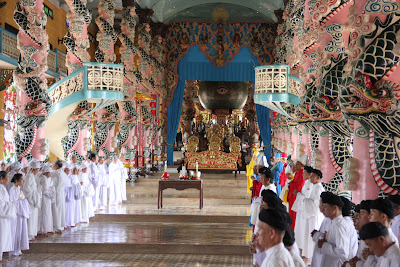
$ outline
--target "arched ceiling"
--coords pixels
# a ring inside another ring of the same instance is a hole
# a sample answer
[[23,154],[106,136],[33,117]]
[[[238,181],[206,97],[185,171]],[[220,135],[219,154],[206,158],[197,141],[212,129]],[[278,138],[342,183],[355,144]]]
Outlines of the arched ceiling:
[[[225,8],[228,12],[228,21],[249,21],[264,20],[273,23],[278,21],[274,13],[275,10],[284,9],[284,5],[283,0],[200,0],[138,0],[138,3],[141,8],[148,8],[154,11],[152,18],[153,22],[158,22],[167,23],[175,21],[183,21],[190,16],[196,19],[189,19],[191,20],[206,21],[213,20],[212,15],[215,9],[219,7]],[[238,11],[238,7],[242,7],[244,12],[241,15]]]

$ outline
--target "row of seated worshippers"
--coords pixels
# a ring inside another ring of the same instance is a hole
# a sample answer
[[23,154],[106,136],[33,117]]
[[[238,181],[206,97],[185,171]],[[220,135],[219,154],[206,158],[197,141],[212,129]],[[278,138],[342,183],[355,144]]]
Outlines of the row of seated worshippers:
[[[311,267],[327,266],[332,267],[375,266],[384,267],[400,266],[400,250],[398,244],[398,238],[400,223],[400,195],[362,201],[359,205],[355,205],[347,198],[325,191],[321,183],[322,175],[321,171],[305,165],[302,174],[305,182],[301,190],[294,193],[297,197],[293,206],[297,211],[296,222],[293,232],[292,227],[294,221],[287,211],[287,207],[282,202],[271,185],[273,180],[273,173],[268,169],[263,167],[258,170],[259,182],[264,183],[259,194],[260,202],[258,214],[253,208],[250,216],[257,216],[256,220],[251,218],[256,225],[254,231],[252,243],[249,250],[254,253],[253,266],[306,266],[307,258],[311,259]],[[274,209],[285,216],[279,216],[275,214],[270,218],[265,216],[264,210]],[[285,254],[284,247],[288,250],[293,262],[283,256]],[[283,227],[285,223],[282,217],[286,218],[287,229]],[[257,203],[257,199],[253,199],[253,203]],[[354,211],[354,217],[352,221],[351,217]]]
[[81,163],[65,162],[58,160],[53,164],[47,163],[41,164],[34,159],[28,164],[22,164],[15,162],[7,167],[3,161],[0,166],[0,263],[6,262],[2,257],[4,252],[9,252],[9,256],[21,256],[23,250],[29,249],[29,241],[48,236],[48,234],[61,233],[65,230],[76,226],[81,223],[89,223],[89,218],[93,217],[96,211],[103,209],[108,205],[114,205],[121,204],[126,198],[126,188],[127,170],[116,156],[109,162],[100,157],[98,161],[96,155],[91,155],[88,160]]

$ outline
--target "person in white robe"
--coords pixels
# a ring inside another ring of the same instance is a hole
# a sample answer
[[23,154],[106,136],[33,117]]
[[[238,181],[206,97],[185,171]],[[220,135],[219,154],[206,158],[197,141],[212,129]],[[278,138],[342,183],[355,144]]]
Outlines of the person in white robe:
[[[310,171],[311,172],[310,179],[305,182],[310,181],[311,189],[309,194],[306,190],[303,195],[303,205],[302,212],[300,212],[296,218],[295,230],[296,242],[301,250],[302,256],[306,258],[306,263],[310,260],[313,254],[315,244],[311,236],[311,232],[315,229],[319,229],[324,218],[324,217],[320,210],[319,206],[320,196],[325,190],[321,183],[322,175],[322,171],[311,168]],[[303,221],[298,225],[297,222],[299,217],[301,217]],[[303,191],[305,186],[303,186],[302,193]],[[306,167],[304,170],[306,173]],[[295,203],[296,205],[297,197]]]
[[14,250],[13,245],[12,226],[12,222],[16,220],[17,217],[15,205],[10,201],[8,192],[5,186],[9,184],[9,177],[7,171],[0,171],[0,230],[1,228],[0,235],[0,264],[7,262],[3,257],[3,252],[8,252]]
[[293,230],[289,227],[288,228],[285,233],[283,240],[283,244],[284,244],[286,248],[289,252],[293,260],[294,264],[295,267],[306,267],[306,265],[302,258],[300,256],[296,251],[294,247],[295,243],[295,234]]
[[105,166],[107,177],[106,175],[107,181],[107,192],[108,204],[110,205],[114,205],[116,204],[115,187],[114,177],[112,176],[110,176],[110,165],[113,159],[107,158],[105,160]]
[[104,159],[103,157],[99,157],[98,165],[97,166],[99,173],[99,184],[98,182],[99,190],[99,209],[102,210],[107,206],[107,195],[108,181],[107,172],[106,168],[107,168],[106,164],[104,163]]
[[395,208],[395,216],[393,220],[391,225],[391,229],[395,236],[399,237],[400,229],[400,195],[389,195],[389,200],[394,204]]
[[52,179],[56,192],[56,196],[55,200],[52,205],[53,221],[54,232],[61,233],[64,229],[66,225],[65,220],[65,209],[66,205],[65,203],[66,197],[65,195],[66,185],[69,181],[69,179],[65,173],[62,168],[63,162],[59,160],[56,160],[53,166]]
[[254,240],[254,244],[259,252],[255,256],[258,263],[262,262],[260,267],[295,267],[294,263],[289,251],[285,247],[283,243],[283,239],[285,232],[290,226],[288,223],[289,214],[284,210],[268,209],[269,210],[263,209],[259,215],[258,230]]
[[350,238],[350,246],[349,259],[350,259],[354,258],[357,254],[358,248],[358,235],[351,217],[353,212],[354,204],[349,200],[343,196],[341,196],[342,202],[343,200],[344,205],[342,209],[342,214],[346,224],[348,228],[349,234],[348,238]]
[[13,185],[10,190],[9,194],[10,200],[15,205],[17,214],[16,218],[12,223],[12,227],[11,232],[13,236],[13,251],[8,252],[10,256],[22,256],[22,250],[28,250],[29,248],[28,228],[27,221],[30,215],[30,208],[29,203],[25,197],[21,187],[24,184],[24,180],[22,174],[14,174],[12,181]]
[[351,234],[348,229],[347,225],[342,215],[341,209],[343,208],[344,204],[340,197],[330,192],[323,192],[321,195],[322,202],[324,207],[324,216],[329,218],[332,222],[332,225],[327,233],[323,234],[323,238],[319,240],[317,244],[321,251],[322,255],[321,266],[337,267],[341,267],[345,261],[349,260],[350,250],[350,240],[349,238]]
[[126,201],[127,200],[126,183],[129,177],[128,176],[128,171],[126,167],[124,166],[125,158],[124,154],[121,153],[119,158],[118,163],[120,168],[121,176],[121,197],[122,201]]
[[[306,236],[309,237],[309,233],[305,233],[305,227],[307,217],[304,211],[304,200],[310,197],[313,185],[313,184],[310,180],[313,168],[309,166],[305,166],[303,172],[303,178],[305,182],[300,192],[296,190],[292,193],[297,196],[292,207],[293,211],[297,212],[297,217],[296,215],[294,232],[296,237],[296,242],[299,247],[301,255],[308,258],[303,251],[306,245],[306,240],[307,242]],[[319,202],[319,195],[318,200]]]
[[25,163],[21,163],[21,167],[19,173],[23,174],[25,178],[25,176],[29,171],[29,165]]
[[[332,222],[329,218],[325,217],[324,218],[319,229],[319,230],[314,229],[311,235],[312,238],[314,243],[318,243],[318,241],[323,239],[325,233],[328,232],[331,226]],[[322,256],[321,248],[314,244],[314,250],[311,261],[311,267],[320,267],[321,265],[323,254]],[[320,204],[320,210],[323,214],[323,209],[321,201]]]
[[79,181],[81,182],[82,190],[81,210],[81,214],[82,222],[87,223],[89,223],[89,218],[94,216],[92,200],[93,194],[94,196],[94,191],[92,183],[89,180],[87,171],[88,167],[88,163],[84,162],[83,162],[81,166],[81,172],[79,176]]
[[[344,266],[347,267],[351,267],[356,266],[354,267],[372,266],[376,260],[374,255],[363,255],[365,250],[369,252],[368,246],[366,245],[364,240],[360,239],[356,256],[349,260]],[[353,219],[355,228],[359,232],[363,226],[369,223],[369,216],[370,208],[369,206],[372,201],[368,200],[363,200],[360,204],[355,207],[354,211],[354,215]]]
[[25,176],[24,186],[22,188],[23,193],[28,201],[30,206],[31,212],[30,216],[28,220],[28,230],[29,240],[34,240],[38,233],[39,219],[39,210],[41,207],[42,199],[42,195],[40,191],[39,193],[36,176],[38,175],[40,167],[39,163],[35,159],[29,163],[30,170]]
[[64,162],[63,165],[62,169],[67,179],[65,186],[65,226],[67,229],[71,227],[75,226],[75,220],[74,216],[75,214],[75,210],[74,189],[70,173],[70,165],[68,162]]
[[[21,165],[19,162],[15,162],[10,165],[11,169],[10,173],[9,171],[9,176],[12,181],[14,175],[20,171]],[[13,185],[14,184],[10,181],[8,185],[6,186],[8,191],[10,191],[10,190]]]
[[389,234],[393,241],[395,241],[397,245],[399,245],[398,238],[393,232],[390,226],[392,221],[395,216],[395,208],[393,203],[388,199],[379,198],[371,202],[370,209],[370,214],[369,218],[370,222],[379,222],[385,226],[387,229],[388,227]]
[[39,183],[38,187],[40,192],[42,192],[42,202],[41,209],[39,215],[39,233],[46,236],[47,233],[53,233],[54,229],[53,228],[53,222],[52,203],[54,203],[56,199],[56,190],[54,186],[52,178],[51,179],[52,168],[48,167],[44,167],[42,170],[42,173],[39,179]]
[[89,162],[87,171],[89,180],[91,183],[94,189],[94,194],[92,198],[93,208],[96,212],[99,208],[99,196],[100,192],[99,177],[99,171],[97,165],[97,156],[94,154],[90,154],[89,157],[90,162]]
[[73,203],[74,208],[75,208],[73,217],[74,219],[72,227],[76,226],[77,225],[82,222],[82,218],[81,215],[82,215],[81,211],[82,193],[83,195],[82,188],[83,182],[80,182],[79,178],[80,170],[78,166],[74,164],[73,163],[71,167],[72,171],[72,174],[70,175],[71,181],[73,187],[74,195],[74,205]]
[[116,204],[118,205],[122,203],[121,182],[121,174],[120,167],[118,163],[118,158],[115,156],[113,156],[112,161],[109,166],[109,177],[111,181],[110,187],[110,191],[112,190],[115,197],[114,201],[110,204]]
[[370,222],[363,226],[360,232],[360,238],[365,241],[366,244],[374,255],[377,257],[375,262],[371,263],[370,267],[398,267],[400,264],[400,250],[399,246],[392,238],[389,234],[389,229],[382,224],[378,222]]

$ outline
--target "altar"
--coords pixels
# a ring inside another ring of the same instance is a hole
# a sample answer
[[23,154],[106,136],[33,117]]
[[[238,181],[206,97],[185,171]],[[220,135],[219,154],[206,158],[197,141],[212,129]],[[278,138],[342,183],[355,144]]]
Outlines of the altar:
[[208,150],[204,151],[198,151],[199,147],[199,138],[196,136],[189,137],[187,147],[187,152],[185,158],[185,165],[188,170],[192,170],[196,169],[196,163],[198,163],[198,169],[204,171],[237,171],[242,162],[241,157],[241,142],[240,138],[234,135],[229,135],[225,137],[229,143],[229,153],[222,151],[224,136],[223,128],[218,125],[214,125],[208,132],[209,139]]

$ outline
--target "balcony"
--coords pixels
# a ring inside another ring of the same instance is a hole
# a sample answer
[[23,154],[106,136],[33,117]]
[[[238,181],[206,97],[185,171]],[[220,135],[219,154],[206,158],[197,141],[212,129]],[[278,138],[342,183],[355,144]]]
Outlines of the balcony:
[[[18,64],[18,60],[20,53],[19,49],[17,47],[17,36],[14,34],[0,27],[0,69],[14,69]],[[67,69],[65,65],[66,58],[66,54],[56,49],[55,51],[50,50],[47,58],[48,68],[46,74],[50,77],[55,78],[59,78],[61,73],[61,76],[67,76]]]

